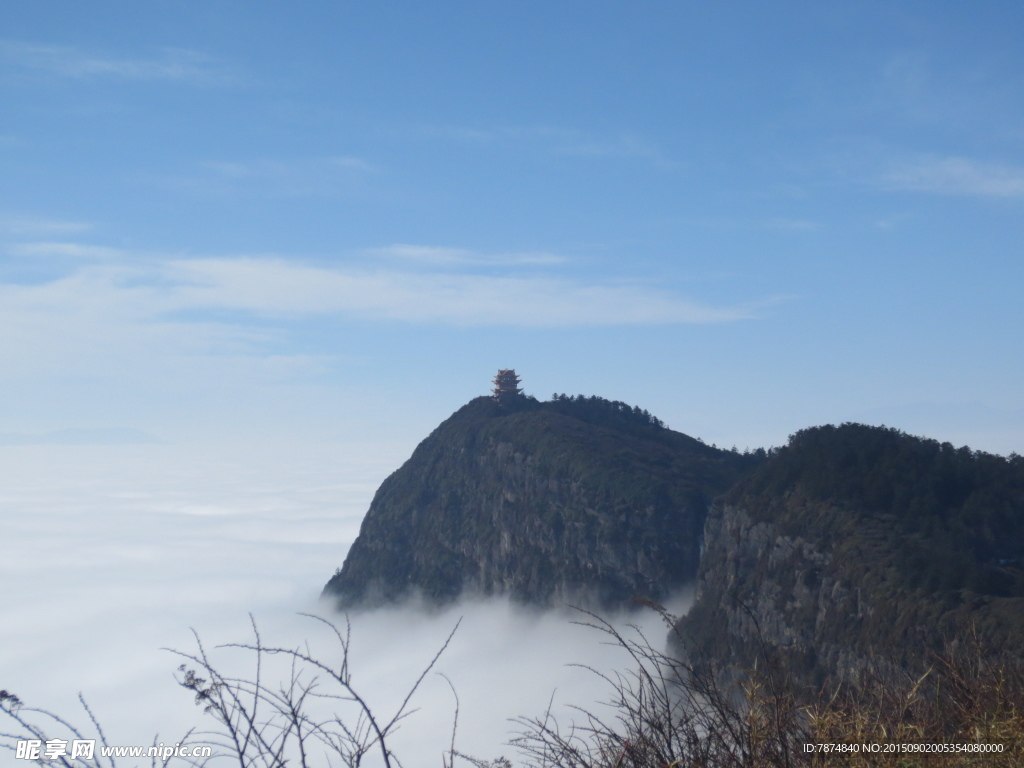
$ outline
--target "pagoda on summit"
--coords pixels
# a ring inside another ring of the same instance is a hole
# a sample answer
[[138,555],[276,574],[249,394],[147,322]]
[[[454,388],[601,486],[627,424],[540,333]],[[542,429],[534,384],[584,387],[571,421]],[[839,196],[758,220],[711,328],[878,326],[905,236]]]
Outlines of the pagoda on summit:
[[508,403],[514,400],[522,394],[522,390],[519,386],[520,378],[516,373],[514,369],[500,369],[493,380],[494,387],[492,390],[494,400],[503,405]]

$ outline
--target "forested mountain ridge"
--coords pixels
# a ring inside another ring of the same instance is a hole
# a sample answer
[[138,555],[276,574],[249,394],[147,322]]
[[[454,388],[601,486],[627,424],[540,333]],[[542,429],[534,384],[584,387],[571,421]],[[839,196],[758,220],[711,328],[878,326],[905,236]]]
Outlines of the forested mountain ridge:
[[880,427],[851,424],[810,428],[797,432],[783,448],[744,454],[721,450],[669,429],[646,411],[600,398],[556,396],[546,403],[516,394],[511,399],[476,398],[444,421],[380,487],[345,562],[323,591],[342,608],[380,605],[414,593],[437,605],[466,594],[503,595],[538,606],[567,601],[611,608],[641,597],[657,601],[684,583],[696,583],[695,604],[676,628],[686,654],[715,668],[749,669],[767,654],[782,662],[799,681],[818,686],[826,677],[855,679],[868,662],[883,658],[899,666],[914,665],[952,638],[971,636],[990,649],[1014,651],[1024,629],[1024,459],[982,453]]
[[667,428],[645,411],[601,398],[556,396],[546,403],[519,396],[504,404],[481,396],[457,411],[419,445],[410,459],[381,485],[344,564],[323,590],[343,607],[379,604],[416,592],[434,604],[453,600],[463,593],[504,594],[527,603],[591,600],[598,605],[620,605],[637,595],[656,600],[695,577],[705,517],[711,500],[761,459],[720,450]]
[[799,679],[817,685],[826,676],[854,678],[869,659],[884,658],[901,667],[917,663],[951,639],[971,637],[991,649],[1017,653],[1024,623],[1024,458],[1005,458],[905,434],[893,429],[848,424],[805,429],[716,501],[705,524],[706,549],[698,575],[695,605],[677,627],[692,657],[708,659],[715,666],[750,667],[765,649],[778,656]]

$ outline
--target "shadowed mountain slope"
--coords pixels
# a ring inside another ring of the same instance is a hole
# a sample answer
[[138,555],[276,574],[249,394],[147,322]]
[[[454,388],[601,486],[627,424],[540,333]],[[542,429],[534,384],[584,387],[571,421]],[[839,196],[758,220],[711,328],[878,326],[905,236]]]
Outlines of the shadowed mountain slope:
[[345,608],[377,605],[417,592],[432,604],[450,601],[464,593],[503,594],[531,604],[586,600],[601,606],[623,605],[636,595],[656,600],[695,577],[705,519],[710,502],[759,459],[713,448],[667,428],[644,411],[600,398],[556,398],[547,403],[520,396],[504,406],[481,396],[449,417],[418,446],[409,460],[381,484],[343,566],[323,590]]
[[678,627],[692,657],[705,659],[717,667],[751,668],[766,649],[806,683],[817,684],[829,676],[855,680],[869,660],[881,658],[898,666],[914,666],[946,641],[974,635],[987,649],[1018,654],[1024,623],[1024,459],[1001,457],[907,435],[891,428],[846,424],[803,430],[714,504],[706,523],[706,550],[700,566],[695,605]]

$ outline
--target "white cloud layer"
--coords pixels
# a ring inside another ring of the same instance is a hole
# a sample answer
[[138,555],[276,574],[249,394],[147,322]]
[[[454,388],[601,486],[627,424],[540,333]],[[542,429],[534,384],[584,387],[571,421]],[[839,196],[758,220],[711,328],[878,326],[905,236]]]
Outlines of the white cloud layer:
[[[407,454],[356,443],[327,446],[251,444],[228,451],[190,446],[0,447],[0,458],[8,469],[0,486],[0,512],[7,530],[0,575],[12,588],[0,607],[0,667],[6,671],[3,686],[34,706],[47,708],[88,729],[88,719],[74,697],[82,690],[114,745],[145,745],[159,732],[160,740],[173,744],[189,727],[210,728],[214,724],[172,678],[180,660],[161,648],[195,649],[188,627],[195,627],[218,663],[252,676],[252,663],[216,645],[251,641],[248,613],[253,613],[266,643],[297,648],[307,639],[316,654],[334,662],[333,645],[318,625],[295,614],[301,611],[332,615],[316,601],[321,587],[341,563],[376,486]],[[620,650],[601,645],[598,634],[571,624],[565,614],[528,614],[498,601],[466,604],[431,616],[410,610],[390,610],[353,617],[352,678],[379,714],[393,709],[459,619],[466,618],[437,668],[453,682],[461,701],[459,746],[488,760],[506,753],[511,717],[541,715],[553,693],[558,714],[569,717],[565,704],[591,705],[609,694],[605,684],[588,671],[566,666],[574,661],[608,671],[629,663]],[[418,711],[404,723],[397,746],[406,766],[436,764],[448,745],[455,701],[444,679],[431,674],[412,702]],[[637,617],[657,644],[666,636],[658,616],[644,613]],[[265,680],[273,687],[287,674],[269,660]]]

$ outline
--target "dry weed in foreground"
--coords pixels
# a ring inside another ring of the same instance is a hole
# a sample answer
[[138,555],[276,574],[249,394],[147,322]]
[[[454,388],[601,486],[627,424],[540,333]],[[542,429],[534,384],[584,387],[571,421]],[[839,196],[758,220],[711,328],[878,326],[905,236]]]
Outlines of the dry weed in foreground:
[[[767,653],[739,685],[726,686],[720,680],[652,647],[636,626],[628,636],[594,614],[585,612],[589,625],[631,655],[634,667],[629,673],[612,675],[591,669],[609,684],[611,696],[602,708],[577,708],[572,722],[559,721],[548,712],[541,717],[518,720],[523,732],[513,742],[536,768],[824,768],[831,765],[852,768],[1005,768],[1024,767],[1024,669],[1018,660],[989,659],[976,641],[964,650],[938,656],[922,676],[878,669],[865,672],[858,687],[842,687],[811,702],[799,700]],[[653,606],[673,628],[675,619],[658,606]],[[818,745],[844,745],[825,752]],[[945,751],[927,751],[932,744]]]
[[[560,721],[549,712],[538,718],[518,720],[523,731],[513,742],[527,762],[519,764],[539,768],[826,768],[1024,768],[1024,665],[1017,659],[995,660],[985,655],[978,640],[935,658],[929,670],[916,676],[881,666],[862,675],[859,686],[843,686],[813,701],[799,700],[765,647],[760,660],[739,684],[728,684],[654,648],[635,625],[625,634],[592,612],[582,621],[629,654],[633,667],[624,674],[589,668],[608,683],[611,694],[604,707],[576,708],[573,722]],[[254,675],[239,678],[221,672],[197,637],[197,652],[184,654],[178,680],[215,723],[214,731],[189,733],[186,740],[217,747],[211,760],[172,758],[176,763],[200,768],[234,764],[242,768],[401,767],[389,741],[402,720],[411,713],[410,700],[449,642],[443,645],[390,716],[378,716],[353,685],[349,664],[349,633],[318,617],[309,617],[330,627],[341,650],[333,665],[313,656],[309,650],[267,646],[253,623],[254,643],[227,645],[243,651],[256,662]],[[50,739],[58,732],[84,738],[68,721],[47,711],[26,707],[18,696],[0,690],[0,716],[15,724],[13,733],[0,730],[0,748],[14,752],[17,739]],[[477,768],[513,768],[504,758],[489,762],[464,755],[456,749],[457,698],[449,747],[440,756],[413,755],[407,766],[469,764]],[[70,768],[113,768],[115,761],[61,758],[55,764]],[[904,750],[902,745],[942,745],[960,751],[924,753]],[[274,682],[268,664],[275,657],[287,663],[283,682]],[[102,745],[108,744],[96,718],[85,708]],[[674,628],[676,619],[659,606],[649,604]],[[827,753],[812,745],[844,745]],[[985,744],[1000,751],[979,751]]]
[[[1024,670],[1018,660],[987,658],[976,641],[965,651],[950,650],[934,659],[931,667],[917,679],[907,673],[874,671],[866,675],[858,689],[844,689],[806,709],[810,731],[817,742],[892,745],[917,745],[905,749],[920,749],[924,745],[937,745],[941,751],[924,754],[901,750],[898,754],[860,752],[847,755],[840,764],[854,768],[895,765],[901,768],[948,768],[964,766],[1024,766]],[[814,765],[834,764],[821,760]]]
[[[301,614],[327,626],[337,642],[338,654],[331,662],[315,656],[307,648],[285,648],[265,644],[253,619],[251,626],[255,642],[223,645],[217,649],[237,649],[255,665],[249,676],[227,675],[195,634],[197,651],[189,653],[168,649],[185,661],[178,669],[178,681],[214,723],[213,730],[191,730],[180,743],[211,748],[211,757],[169,755],[170,759],[144,756],[151,768],[162,768],[168,764],[200,768],[233,765],[243,768],[359,768],[366,765],[401,768],[402,764],[392,747],[392,738],[402,721],[411,714],[410,700],[449,644],[458,627],[458,623],[390,714],[378,714],[368,703],[363,690],[355,688],[349,663],[350,628],[346,619],[345,632],[322,617]],[[0,750],[17,755],[18,743],[30,740],[67,745],[71,739],[90,739],[66,719],[48,711],[25,706],[19,696],[0,690],[0,714],[15,725],[11,733],[0,729]],[[117,768],[118,761],[102,752],[111,745],[91,710],[80,697],[98,739],[98,748],[89,756],[65,754],[50,760],[44,755],[18,762],[66,768]],[[450,747],[439,757],[443,768],[452,768],[456,757],[454,722]],[[284,679],[279,679],[268,668],[275,657],[283,661]]]
[[[576,707],[577,718],[571,723],[560,722],[548,712],[539,718],[518,720],[523,730],[513,742],[533,765],[548,768],[759,768],[763,766],[799,766],[801,748],[807,737],[802,713],[772,672],[753,674],[741,690],[721,684],[715,676],[702,674],[689,665],[653,647],[637,626],[627,636],[599,616],[583,610],[588,619],[581,623],[607,636],[609,642],[623,648],[632,658],[633,668],[625,673],[611,675],[591,669],[608,683],[612,694],[601,710]],[[660,607],[656,607],[671,628],[675,620]]]

